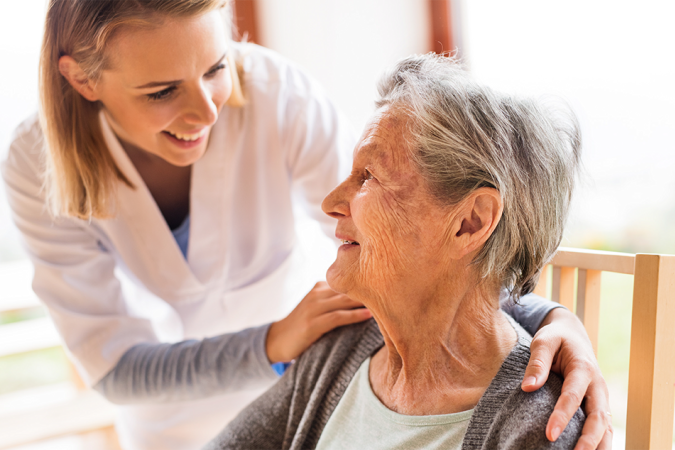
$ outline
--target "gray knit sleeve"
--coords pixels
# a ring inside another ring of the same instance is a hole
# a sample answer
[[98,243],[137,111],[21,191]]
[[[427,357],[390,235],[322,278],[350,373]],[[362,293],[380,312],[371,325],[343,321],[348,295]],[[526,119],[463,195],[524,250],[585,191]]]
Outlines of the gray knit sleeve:
[[126,351],[113,369],[95,385],[94,389],[106,397],[111,402],[121,404],[136,403],[156,403],[197,399],[241,389],[269,386],[270,382],[278,380],[278,375],[271,367],[266,354],[265,345],[269,324],[263,326],[201,340],[188,340],[172,344],[138,344]]
[[514,303],[508,296],[507,292],[503,290],[500,300],[501,309],[515,319],[530,335],[534,336],[545,318],[550,311],[556,308],[565,308],[561,305],[534,294],[529,294],[521,297],[518,304]]

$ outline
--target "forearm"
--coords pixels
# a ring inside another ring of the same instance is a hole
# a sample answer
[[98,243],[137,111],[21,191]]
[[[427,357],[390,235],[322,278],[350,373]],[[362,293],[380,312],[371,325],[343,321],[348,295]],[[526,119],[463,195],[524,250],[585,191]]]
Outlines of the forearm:
[[271,367],[265,351],[265,342],[269,325],[247,329],[236,333],[226,334],[201,340],[190,340],[172,344],[139,344],[127,350],[114,368],[93,387],[111,402],[120,404],[141,403],[157,403],[197,399],[242,389],[267,386],[279,378]]
[[534,294],[528,294],[520,299],[518,305],[504,295],[500,301],[502,310],[512,316],[526,331],[533,336],[543,326],[550,322],[552,316],[550,313],[558,308],[565,309],[562,305],[548,300]]

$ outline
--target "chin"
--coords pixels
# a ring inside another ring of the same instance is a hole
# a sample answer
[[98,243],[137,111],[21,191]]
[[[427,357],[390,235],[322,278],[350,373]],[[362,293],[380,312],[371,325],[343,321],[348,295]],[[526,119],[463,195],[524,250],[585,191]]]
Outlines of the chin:
[[196,149],[189,151],[185,151],[177,152],[173,151],[162,158],[171,164],[178,167],[184,167],[189,166],[197,162],[203,156],[205,152],[205,147],[200,149]]
[[348,288],[348,283],[346,283],[346,278],[343,272],[336,265],[338,264],[336,260],[328,269],[326,275],[326,280],[331,289],[339,293],[347,294]]

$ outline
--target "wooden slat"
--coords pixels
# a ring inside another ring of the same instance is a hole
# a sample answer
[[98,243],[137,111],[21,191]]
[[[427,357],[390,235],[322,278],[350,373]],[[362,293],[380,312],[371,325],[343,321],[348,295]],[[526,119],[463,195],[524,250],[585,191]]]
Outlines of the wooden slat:
[[79,433],[101,429],[105,429],[113,425],[115,412],[113,407],[94,391],[83,391],[70,400],[43,408],[0,416],[0,449],[7,448],[27,443],[69,434]]
[[574,281],[575,269],[572,267],[559,267],[553,266],[552,287],[552,300],[559,303],[567,308],[574,313]]
[[586,269],[628,274],[634,274],[635,255],[623,253],[576,249],[561,247],[553,258],[551,262],[554,266],[574,267]]
[[70,379],[74,386],[79,390],[85,390],[89,388],[89,387],[84,381],[77,370],[75,365],[72,360],[68,359],[68,363],[70,375]]
[[452,26],[452,13],[451,0],[429,0],[430,19],[431,41],[430,50],[438,54],[455,51],[456,46]]
[[552,267],[551,288],[551,300],[555,302],[559,302],[560,298],[560,285],[561,267]]
[[101,433],[104,433],[105,439],[104,443],[105,449],[100,450],[122,450],[115,427],[111,425],[100,430]]
[[671,449],[675,400],[675,256],[651,255],[638,254],[636,258],[631,333],[626,442],[626,448],[645,449]]
[[549,267],[548,265],[543,268],[541,273],[537,284],[533,292],[535,294],[548,299],[548,277]]
[[590,339],[596,356],[598,355],[599,321],[600,317],[601,271],[582,269],[578,270],[577,294],[576,311],[577,315],[583,323]]
[[53,324],[49,318],[40,318],[7,324],[0,326],[0,357],[42,349],[60,346],[61,344],[60,338]]
[[233,39],[238,40],[240,38],[246,37],[247,41],[250,42],[261,44],[258,26],[256,0],[235,0],[231,2],[233,18],[238,36],[233,36]]

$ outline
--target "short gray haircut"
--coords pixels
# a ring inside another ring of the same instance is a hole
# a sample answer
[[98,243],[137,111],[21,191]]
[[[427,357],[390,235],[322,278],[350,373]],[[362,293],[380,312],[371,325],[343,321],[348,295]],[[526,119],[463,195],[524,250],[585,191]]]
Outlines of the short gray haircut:
[[500,193],[504,206],[503,214],[498,226],[473,261],[483,280],[499,280],[515,300],[533,291],[543,267],[551,258],[560,244],[580,163],[581,143],[578,121],[570,110],[550,107],[539,101],[498,93],[472,79],[455,59],[431,54],[405,58],[381,79],[378,88],[380,97],[376,104],[378,108],[387,106],[402,111],[409,116],[407,135],[412,159],[433,193],[443,204],[456,205],[478,188],[493,187]]

